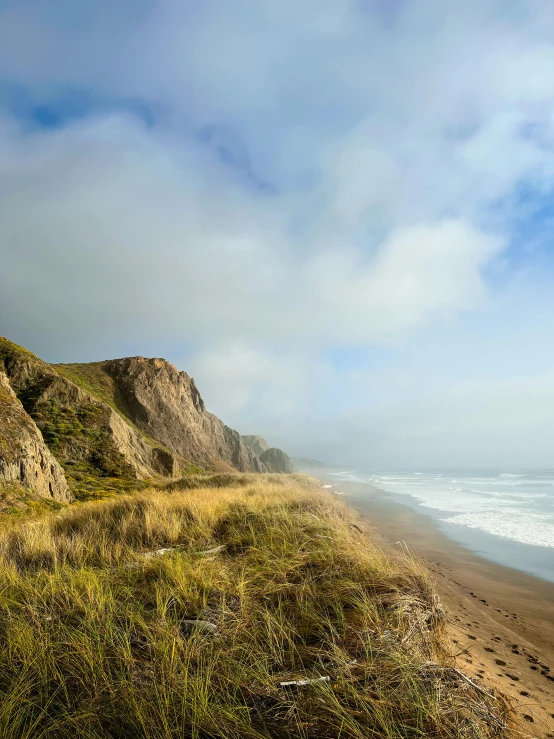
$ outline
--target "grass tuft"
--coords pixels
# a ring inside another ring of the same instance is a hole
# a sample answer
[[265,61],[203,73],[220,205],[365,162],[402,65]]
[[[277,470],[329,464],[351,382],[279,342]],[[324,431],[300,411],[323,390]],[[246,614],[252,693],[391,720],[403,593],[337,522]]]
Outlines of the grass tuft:
[[[506,717],[502,703],[461,679],[444,651],[442,633],[446,619],[424,566],[406,557],[386,555],[354,526],[354,514],[308,480],[298,477],[213,475],[211,487],[149,492],[83,504],[30,521],[5,524],[0,533],[0,737],[55,739],[250,739],[295,737],[329,739],[450,737],[473,739],[506,736]],[[329,677],[303,687],[280,687],[281,682]]]

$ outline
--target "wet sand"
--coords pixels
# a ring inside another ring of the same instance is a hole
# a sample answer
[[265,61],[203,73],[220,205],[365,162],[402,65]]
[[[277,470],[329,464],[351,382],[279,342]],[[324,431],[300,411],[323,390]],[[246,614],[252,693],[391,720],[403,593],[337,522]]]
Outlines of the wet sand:
[[434,576],[437,587],[449,614],[448,634],[459,668],[486,689],[498,688],[511,700],[517,726],[524,737],[554,737],[554,584],[491,562],[476,555],[461,545],[448,539],[437,527],[433,519],[389,498],[386,493],[366,484],[342,483],[331,490],[344,492],[343,500],[356,509],[365,517],[376,536],[395,548],[407,546],[409,550],[424,559]]

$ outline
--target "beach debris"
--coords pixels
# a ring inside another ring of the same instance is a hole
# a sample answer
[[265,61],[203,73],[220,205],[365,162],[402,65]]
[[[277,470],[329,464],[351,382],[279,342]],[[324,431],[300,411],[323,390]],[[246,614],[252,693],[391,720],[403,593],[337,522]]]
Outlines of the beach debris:
[[498,698],[474,682],[459,669],[452,667],[444,667],[434,663],[428,663],[422,666],[430,670],[441,672],[445,677],[449,675],[453,677],[456,677],[464,681],[478,692],[495,701]]
[[176,550],[173,546],[168,548],[163,548],[156,550],[149,551],[141,553],[139,556],[144,559],[150,559],[154,557],[163,556]]
[[[177,548],[173,547],[167,547],[149,551],[138,553],[138,557],[142,560],[150,560],[170,553],[176,551]],[[128,562],[123,566],[127,569],[135,569],[139,567],[141,563],[134,561],[136,562]]]
[[203,620],[197,619],[185,619],[180,621],[180,625],[185,631],[192,632],[196,631],[201,633],[210,634],[217,632],[217,625],[211,622]]
[[349,525],[357,530],[358,532],[363,533],[362,529],[356,524],[351,522],[350,523]]
[[330,484],[326,485],[321,486],[326,489],[332,488],[334,486]]
[[317,684],[329,683],[332,679],[328,676],[322,676],[316,678],[286,681],[279,683],[279,687],[283,689],[288,689],[301,688]]
[[206,550],[200,551],[196,553],[199,556],[207,556],[219,553],[226,549],[226,544],[222,544]]
[[[155,550],[148,551],[137,554],[143,560],[149,560],[158,557],[164,556],[173,552],[179,551],[180,547],[168,547]],[[225,543],[206,550],[199,551],[195,553],[198,556],[208,556],[216,554],[222,551],[226,548]],[[126,569],[132,569],[138,567],[138,563],[135,562],[125,564]]]

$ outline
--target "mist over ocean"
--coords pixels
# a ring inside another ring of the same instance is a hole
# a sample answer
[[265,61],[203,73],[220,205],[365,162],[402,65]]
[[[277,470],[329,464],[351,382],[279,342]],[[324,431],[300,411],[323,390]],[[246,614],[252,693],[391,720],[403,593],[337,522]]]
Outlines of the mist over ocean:
[[[367,483],[386,491],[398,502],[409,505],[420,512],[432,516],[444,534],[490,560],[554,582],[554,469],[497,470],[359,470],[353,469],[337,471],[332,475],[337,481]],[[361,494],[355,494],[361,504]]]

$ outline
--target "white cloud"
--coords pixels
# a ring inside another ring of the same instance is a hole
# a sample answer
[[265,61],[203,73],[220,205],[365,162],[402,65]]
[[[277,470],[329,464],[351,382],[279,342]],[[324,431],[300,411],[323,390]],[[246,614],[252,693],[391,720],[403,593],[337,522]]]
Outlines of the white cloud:
[[320,346],[330,342],[361,341],[416,327],[429,318],[444,320],[449,312],[472,307],[482,291],[481,268],[499,251],[500,240],[480,233],[464,222],[451,221],[394,230],[372,257],[348,242],[303,255],[287,231],[289,220],[288,204],[276,200],[271,213],[266,205],[228,188],[224,177],[194,152],[176,152],[128,119],[113,118],[72,126],[61,132],[12,139],[0,167],[1,217],[5,248],[5,275],[14,291],[14,307],[20,317],[37,305],[64,327],[65,336],[110,331],[128,332],[136,322],[144,332],[160,331],[181,340],[203,337],[244,341],[306,341]]
[[[187,363],[217,410],[232,419],[270,425],[284,438],[291,417],[301,413],[324,449],[338,443],[350,425],[340,410],[345,392],[350,404],[354,386],[345,389],[346,373],[331,367],[325,355],[338,347],[403,347],[405,364],[414,363],[413,337],[459,329],[472,311],[491,316],[507,285],[498,275],[514,271],[508,251],[513,221],[524,210],[517,201],[518,187],[545,194],[554,187],[554,116],[550,97],[554,79],[554,18],[547,0],[523,4],[473,0],[448,7],[436,0],[388,4],[386,16],[378,3],[250,2],[203,4],[145,1],[142,5],[96,3],[85,11],[60,1],[49,8],[20,2],[0,12],[0,72],[12,85],[22,85],[37,104],[52,104],[70,89],[83,91],[103,109],[54,130],[29,130],[6,109],[0,124],[0,330],[52,359],[92,359],[116,346],[141,348],[155,342],[173,359],[193,345],[198,351]],[[199,132],[212,124],[230,133],[224,143],[248,173],[225,165],[208,145],[199,145]],[[148,128],[130,111],[135,97],[158,112],[157,124]],[[337,420],[332,429],[317,424],[326,399]],[[436,428],[436,418],[423,408],[419,429]],[[360,406],[374,412],[363,385],[356,385]],[[260,193],[255,185],[271,181],[277,194]],[[523,312],[530,308],[527,290],[517,295]],[[383,392],[393,400],[400,386],[390,383]],[[492,289],[486,276],[496,268],[497,285]]]

